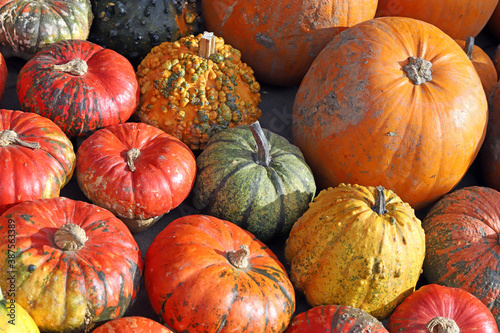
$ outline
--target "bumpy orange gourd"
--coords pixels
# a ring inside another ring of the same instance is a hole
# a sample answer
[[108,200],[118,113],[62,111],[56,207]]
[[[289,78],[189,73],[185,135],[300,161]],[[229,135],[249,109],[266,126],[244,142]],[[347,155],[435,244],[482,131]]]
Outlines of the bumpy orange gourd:
[[474,38],[469,36],[466,40],[455,40],[459,45],[466,53],[469,58],[472,62],[480,78],[487,97],[489,98],[498,80],[497,72],[493,61],[487,53],[483,51],[480,47],[474,44]]
[[499,0],[484,0],[480,1],[460,0],[447,1],[443,0],[379,0],[376,17],[385,16],[400,16],[418,19],[433,24],[452,38],[464,40],[468,36],[476,37],[486,24],[490,18]]
[[261,110],[257,107],[260,102],[260,85],[255,80],[252,69],[240,60],[240,52],[224,42],[222,38],[216,36],[204,38],[214,42],[214,52],[207,57],[199,55],[202,34],[195,36],[186,36],[175,42],[165,42],[152,49],[139,66],[137,71],[141,92],[140,102],[136,114],[141,121],[157,127],[185,142],[192,150],[202,150],[211,136],[222,129],[251,123],[260,118]]
[[415,209],[423,208],[454,188],[463,177],[475,158],[484,139],[488,115],[486,96],[479,77],[471,61],[454,40],[432,25],[414,19],[398,17],[383,17],[361,23],[337,35],[316,58],[298,90],[293,107],[293,142],[300,148],[313,172],[319,188],[335,186],[342,182],[376,186],[381,185],[394,191]]
[[286,1],[276,0],[245,1],[229,0],[202,0],[202,8],[205,23],[208,29],[223,37],[227,42],[240,50],[244,61],[254,69],[258,80],[269,84],[287,86],[298,85],[314,59],[324,46],[338,33],[356,24],[374,17],[377,5],[377,0],[329,0],[325,1],[309,0],[290,0]]
[[337,187],[324,190],[320,193],[303,216],[295,223],[285,244],[285,259],[291,264],[290,277],[296,289],[304,293],[309,304],[313,306],[332,304],[347,305],[364,310],[379,319],[387,317],[400,302],[413,291],[420,276],[425,253],[425,235],[420,221],[414,214],[414,210],[393,192],[379,188],[342,184]]

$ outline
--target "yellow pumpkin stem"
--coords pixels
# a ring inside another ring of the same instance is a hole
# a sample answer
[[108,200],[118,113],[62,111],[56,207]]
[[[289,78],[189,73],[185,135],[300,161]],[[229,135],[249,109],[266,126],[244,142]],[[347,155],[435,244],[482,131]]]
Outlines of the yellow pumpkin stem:
[[214,52],[215,54],[215,37],[213,33],[205,31],[200,40],[199,45],[199,56],[205,58],[209,58]]
[[252,133],[257,144],[257,148],[256,163],[268,167],[271,161],[269,143],[262,129],[258,120],[250,125]]
[[33,149],[40,149],[41,147],[39,143],[37,142],[28,142],[21,140],[16,132],[12,130],[3,130],[1,131],[0,132],[0,147],[5,147],[15,143],[21,146]]
[[443,317],[436,317],[432,319],[427,323],[426,327],[429,333],[434,333],[434,328],[437,328],[437,333],[460,333],[460,329],[454,320],[449,318]]
[[249,264],[248,258],[250,253],[249,247],[248,246],[244,244],[240,246],[240,250],[228,252],[227,255],[229,262],[234,266],[241,269],[247,268]]
[[76,251],[82,248],[85,244],[88,239],[84,230],[79,226],[75,224],[71,223],[67,223],[59,228],[54,235],[54,242],[57,247],[64,251]]
[[466,39],[465,47],[464,49],[469,59],[472,60],[473,51],[474,45],[474,37],[470,36],[469,35]]
[[88,65],[86,61],[76,58],[78,59],[73,59],[68,62],[64,64],[55,64],[51,66],[51,69],[57,71],[61,71],[77,76],[81,76],[87,73],[88,67]]
[[376,186],[376,193],[374,206],[372,208],[373,211],[381,215],[385,214],[387,212],[386,208],[385,199],[385,191],[384,187],[380,186]]
[[139,156],[141,153],[139,149],[137,148],[131,148],[131,149],[127,151],[126,156],[127,154],[127,164],[129,168],[133,173],[136,169],[134,162]]

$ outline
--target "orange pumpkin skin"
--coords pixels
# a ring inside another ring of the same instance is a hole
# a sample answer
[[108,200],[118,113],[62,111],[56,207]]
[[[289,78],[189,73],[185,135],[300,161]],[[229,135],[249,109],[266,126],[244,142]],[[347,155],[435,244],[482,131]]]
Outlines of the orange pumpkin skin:
[[[289,323],[295,308],[295,292],[283,266],[272,251],[249,232],[230,222],[206,215],[189,215],[174,220],[157,235],[147,252],[145,262],[145,287],[154,311],[160,315],[165,323],[176,332],[205,333],[227,333],[231,332],[266,333],[283,332]],[[248,247],[249,252],[246,265],[239,267],[231,258],[243,245]]]
[[[143,263],[138,245],[125,225],[109,211],[85,202],[61,197],[20,202],[0,216],[0,231],[9,237],[0,237],[0,286],[5,292],[10,289],[11,276],[15,273],[15,301],[29,313],[41,331],[62,333],[88,331],[96,324],[123,316],[136,297],[142,275]],[[77,243],[62,241],[69,235],[61,232],[67,224],[82,229],[87,239],[79,238],[81,246],[73,248],[66,247]]]
[[[498,77],[495,65],[489,55],[485,52],[478,46],[474,44],[471,55],[467,54],[469,58],[472,62],[480,78],[487,97],[489,98],[498,80]],[[467,44],[465,40],[455,40],[460,47],[467,53]]]
[[[460,181],[475,158],[484,139],[488,115],[486,95],[474,66],[457,43],[434,26],[414,19],[394,17],[384,17],[361,23],[337,35],[317,57],[300,86],[293,105],[293,142],[300,148],[313,172],[319,188],[334,187],[341,183],[346,183],[376,186],[381,185],[397,193],[417,211],[448,192]],[[432,80],[418,85],[409,78],[403,66],[409,65],[409,56],[432,60]]]
[[230,44],[241,51],[243,60],[252,67],[259,82],[284,86],[298,85],[314,59],[321,50],[335,35],[351,26],[374,17],[378,1],[368,0],[335,0],[323,1],[301,0],[284,1],[276,0],[247,1],[225,0],[219,1],[202,0],[202,10],[207,29],[222,37]]
[[483,145],[481,149],[479,159],[483,178],[486,185],[500,191],[500,151],[498,148],[500,145],[500,81],[498,82],[494,89],[490,99],[489,117],[486,135]]
[[487,0],[479,1],[461,0],[445,1],[423,0],[379,0],[375,17],[388,16],[399,16],[408,17],[421,20],[432,24],[453,38],[465,40],[466,36],[471,36],[476,37],[486,24],[490,18],[499,0]]
[[155,321],[144,317],[136,316],[132,316],[130,317],[124,317],[112,320],[100,326],[91,332],[94,333],[127,333],[131,332],[138,333],[175,333],[169,329]]

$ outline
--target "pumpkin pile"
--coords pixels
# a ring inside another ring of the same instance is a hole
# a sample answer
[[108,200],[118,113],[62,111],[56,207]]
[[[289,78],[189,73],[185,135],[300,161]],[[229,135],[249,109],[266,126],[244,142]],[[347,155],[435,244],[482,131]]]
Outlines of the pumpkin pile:
[[500,29],[498,0],[470,1],[387,0],[259,1],[212,0],[118,1],[74,0],[52,1],[0,0],[0,235],[0,331],[45,333],[166,332],[214,333],[377,332],[470,332],[499,333],[500,315]]

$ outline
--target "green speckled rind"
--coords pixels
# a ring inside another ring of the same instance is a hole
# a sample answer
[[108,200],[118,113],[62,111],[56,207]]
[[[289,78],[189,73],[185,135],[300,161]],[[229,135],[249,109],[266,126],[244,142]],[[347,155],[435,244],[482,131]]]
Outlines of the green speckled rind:
[[264,129],[264,132],[269,143],[271,162],[268,167],[260,165],[255,161],[257,150],[256,142],[248,125],[244,125],[219,132],[211,138],[206,148],[197,158],[198,175],[193,192],[195,207],[209,214],[232,222],[251,232],[262,241],[266,241],[276,236],[286,237],[293,224],[307,209],[314,196],[316,188],[313,176],[299,149],[283,137]]

